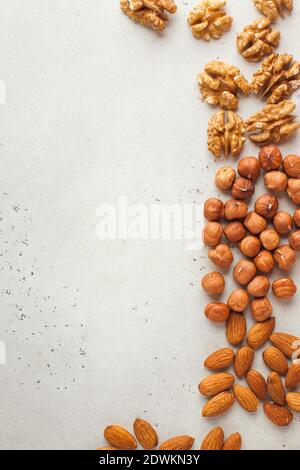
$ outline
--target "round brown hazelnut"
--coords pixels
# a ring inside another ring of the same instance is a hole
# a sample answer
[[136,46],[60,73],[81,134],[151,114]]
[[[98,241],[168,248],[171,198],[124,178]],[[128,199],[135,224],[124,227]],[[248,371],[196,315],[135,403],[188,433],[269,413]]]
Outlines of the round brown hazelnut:
[[277,170],[281,167],[282,161],[282,155],[278,147],[274,145],[270,145],[262,148],[259,153],[259,159],[260,165],[263,170],[267,172],[273,170]]
[[247,308],[249,304],[250,300],[247,291],[241,288],[240,288],[233,291],[228,298],[227,303],[228,307],[232,310],[236,312],[244,312]]
[[267,172],[264,176],[264,181],[266,189],[270,190],[270,191],[278,193],[286,190],[288,181],[288,176],[287,178],[286,174],[280,171],[269,171],[271,172]]
[[296,226],[299,227],[300,227],[300,208],[296,209],[293,215],[293,220]]
[[215,184],[220,190],[224,191],[231,188],[234,182],[236,176],[236,172],[233,167],[227,166],[225,166],[218,169],[215,175]]
[[204,226],[203,235],[203,240],[204,244],[210,247],[214,247],[218,245],[220,243],[223,233],[223,229],[221,225],[217,222],[209,222]]
[[288,213],[284,211],[280,211],[278,212],[277,212],[273,219],[273,224],[275,228],[275,229],[279,235],[284,236],[289,234],[292,228],[292,216]]
[[225,281],[224,277],[221,273],[217,272],[211,272],[202,277],[201,284],[204,291],[210,295],[219,295],[223,293],[225,288]]
[[246,256],[251,258],[256,256],[259,252],[261,248],[261,244],[259,239],[256,237],[252,235],[248,235],[240,241],[239,246],[240,251]]
[[285,172],[289,177],[299,179],[300,177],[300,156],[294,155],[295,154],[290,154],[285,157],[283,161],[283,168]]
[[300,179],[295,179],[291,178],[288,180],[287,193],[288,195],[291,200],[294,204],[300,204]]
[[265,273],[270,273],[273,269],[275,265],[275,262],[272,253],[266,250],[262,250],[254,259],[254,263],[257,269],[261,272],[267,274]]
[[255,201],[255,211],[260,215],[266,218],[272,218],[276,214],[278,207],[278,199],[273,195],[269,194],[265,194],[261,196]]
[[296,294],[297,290],[297,288],[294,282],[291,278],[281,278],[283,279],[278,279],[273,282],[272,285],[272,290],[274,295],[279,298],[284,299],[288,299],[292,297]]
[[258,179],[261,170],[259,162],[257,158],[252,156],[248,156],[241,159],[239,161],[237,169],[239,175],[243,177],[251,180],[254,182]]
[[259,322],[267,320],[272,314],[273,310],[271,303],[267,297],[262,297],[264,298],[257,298],[251,301],[251,309],[252,315],[255,320]]
[[260,233],[260,239],[261,243],[266,250],[272,251],[277,248],[280,244],[280,237],[276,230],[272,228],[267,228],[267,229]]
[[224,233],[227,239],[231,242],[237,242],[244,238],[246,234],[246,230],[242,223],[237,221],[235,221],[227,224],[224,229]]
[[205,311],[204,312],[206,317],[211,321],[215,323],[221,323],[227,321],[230,312],[228,307],[225,303],[219,302],[211,302],[205,307]]
[[255,187],[252,181],[248,179],[241,177],[237,177],[232,187],[231,192],[233,198],[242,200],[251,198],[255,191]]
[[281,245],[275,250],[274,254],[274,258],[279,268],[280,269],[284,271],[290,271],[295,263],[296,259],[295,251],[288,245]]
[[296,251],[300,251],[300,230],[297,230],[290,235],[289,240],[290,247]]
[[204,216],[210,221],[219,221],[224,215],[224,206],[223,202],[219,199],[215,198],[210,198],[205,201],[204,208]]
[[261,275],[257,275],[248,285],[247,288],[248,294],[254,297],[265,297],[267,294],[270,288],[270,283],[269,279],[265,276]]
[[267,222],[265,218],[256,213],[256,212],[253,211],[249,213],[244,221],[244,225],[251,233],[255,235],[260,233],[264,230],[265,230],[267,226]]
[[256,273],[256,267],[254,263],[248,260],[240,260],[235,266],[233,272],[233,276],[235,280],[235,281],[244,286],[245,286],[255,277]]
[[210,250],[208,254],[209,259],[217,266],[224,269],[228,269],[233,261],[233,255],[231,250],[227,245],[223,244],[219,244],[219,245],[215,247],[215,249]]
[[225,205],[224,210],[225,219],[230,220],[241,219],[246,217],[248,212],[248,206],[244,201],[236,200],[228,200],[230,201],[226,201]]

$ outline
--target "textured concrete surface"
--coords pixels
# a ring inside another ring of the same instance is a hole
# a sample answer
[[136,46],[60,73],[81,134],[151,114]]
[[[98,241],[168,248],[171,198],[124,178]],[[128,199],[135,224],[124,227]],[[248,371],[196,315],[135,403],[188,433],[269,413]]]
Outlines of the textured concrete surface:
[[[131,22],[119,10],[118,0],[2,0],[0,7],[0,79],[6,83],[7,103],[0,106],[0,237],[1,297],[0,340],[6,342],[7,364],[0,366],[0,449],[93,449],[102,443],[101,432],[105,425],[115,421],[128,427],[137,415],[156,423],[161,438],[180,433],[191,433],[198,439],[216,423],[223,425],[226,432],[240,431],[244,437],[244,449],[299,449],[299,418],[287,429],[277,429],[266,421],[261,411],[252,417],[236,405],[224,418],[206,422],[199,416],[203,401],[197,394],[198,380],[205,374],[201,360],[211,351],[226,344],[223,330],[208,323],[202,313],[207,299],[198,286],[200,276],[212,268],[206,257],[206,249],[188,251],[185,240],[102,241],[97,238],[97,209],[101,203],[116,203],[121,195],[126,196],[130,204],[202,203],[207,196],[217,193],[211,181],[217,165],[206,150],[206,125],[212,109],[200,102],[195,77],[207,61],[219,57],[241,67],[248,79],[257,66],[240,59],[235,47],[236,33],[258,15],[251,0],[229,1],[229,8],[234,17],[233,29],[219,41],[208,44],[194,40],[186,24],[187,12],[194,2],[178,0],[178,12],[164,34],[157,35]],[[277,23],[283,35],[279,51],[298,54],[300,10],[297,4],[293,15]],[[300,334],[299,297],[286,305],[274,302],[279,329]],[[240,114],[245,117],[262,106],[256,98],[241,101]],[[299,136],[283,146],[283,152],[298,151]],[[256,148],[248,143],[243,154],[256,152]],[[258,353],[254,365],[265,372]],[[299,279],[299,265],[292,274]],[[228,281],[226,295],[233,285]]]

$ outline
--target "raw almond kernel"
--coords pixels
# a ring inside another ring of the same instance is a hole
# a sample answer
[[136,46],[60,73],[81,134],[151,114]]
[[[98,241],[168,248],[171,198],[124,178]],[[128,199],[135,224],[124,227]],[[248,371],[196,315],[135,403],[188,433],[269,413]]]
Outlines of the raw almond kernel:
[[274,403],[265,403],[263,409],[264,407],[264,412],[267,418],[274,424],[278,426],[288,426],[291,422],[293,419],[293,415],[290,411],[289,409],[284,406],[281,406]]
[[203,379],[200,383],[198,387],[199,391],[202,395],[208,396],[212,396],[217,394],[230,388],[231,388],[235,380],[233,375],[229,373],[217,373],[219,374],[214,374],[207,377]]
[[260,399],[264,401],[267,397],[268,393],[266,380],[264,378],[258,371],[252,369],[247,373],[246,378],[248,385],[254,394]]
[[288,392],[286,396],[286,401],[289,407],[293,410],[297,412],[300,412],[300,393],[298,392]]
[[109,446],[106,446],[98,448],[96,450],[102,451],[106,451],[121,450],[116,448],[116,447]]
[[162,450],[190,450],[192,447],[194,442],[194,438],[188,435],[183,435],[181,436],[176,436],[165,441],[160,445],[159,449]]
[[233,363],[235,355],[233,350],[229,348],[223,348],[218,350],[213,353],[206,359],[204,363],[204,367],[205,367],[212,370],[221,370],[229,367]]
[[247,341],[249,346],[256,350],[260,348],[269,338],[272,333],[275,326],[275,318],[273,317],[265,321],[257,323],[252,326],[249,331],[247,337]]
[[234,396],[231,392],[227,391],[218,394],[213,397],[207,402],[203,408],[202,412],[202,416],[205,417],[209,417],[218,416],[224,413],[230,409],[234,403]]
[[247,346],[245,346],[240,348],[237,352],[235,357],[234,368],[236,374],[238,378],[244,377],[250,368],[254,359],[254,353],[253,349]]
[[246,320],[243,314],[244,313],[237,313],[231,310],[229,318],[227,321],[226,328],[226,335],[228,340],[232,345],[236,346],[240,344],[244,339],[246,335]]
[[279,332],[275,332],[277,333],[273,333],[270,337],[270,341],[272,342],[273,346],[277,347],[286,357],[291,358],[293,354],[297,349],[297,342],[300,341],[300,338],[296,337],[296,336],[285,333]]
[[137,418],[134,422],[133,426],[136,438],[143,448],[148,450],[153,449],[157,446],[158,442],[158,437],[156,432],[152,425],[146,421],[142,419]]
[[291,364],[289,368],[286,376],[285,383],[286,388],[296,388],[300,381],[300,361],[298,358],[296,361]]
[[200,449],[203,450],[222,450],[224,439],[224,433],[222,428],[220,427],[215,427],[209,432],[203,440]]
[[255,395],[251,390],[246,387],[239,385],[235,385],[234,388],[234,394],[236,399],[242,408],[249,412],[255,412],[257,411],[259,407],[259,403],[256,396]]
[[276,372],[281,375],[285,375],[287,372],[289,366],[287,361],[284,355],[278,348],[272,347],[267,347],[263,352],[263,359],[266,365],[272,370]]
[[118,425],[111,425],[106,427],[104,431],[104,437],[111,446],[116,447],[120,449],[127,450],[131,450],[136,449],[137,445],[136,439],[124,428]]
[[242,440],[240,433],[237,432],[232,434],[225,440],[222,450],[241,450]]
[[268,387],[268,393],[272,400],[279,405],[284,405],[285,403],[285,390],[280,377],[278,373],[276,372],[271,372],[268,377],[267,383]]

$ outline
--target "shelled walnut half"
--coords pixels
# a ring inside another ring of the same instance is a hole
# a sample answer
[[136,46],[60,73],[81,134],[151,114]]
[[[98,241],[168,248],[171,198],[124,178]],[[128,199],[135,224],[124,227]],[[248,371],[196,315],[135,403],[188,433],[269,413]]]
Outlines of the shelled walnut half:
[[190,12],[188,18],[188,22],[191,27],[191,31],[195,38],[209,41],[211,38],[218,39],[227,31],[231,28],[233,18],[226,13],[223,9],[227,2],[226,0],[202,0],[199,4],[195,5]]
[[238,106],[238,100],[237,95],[239,91],[247,95],[250,91],[250,86],[248,82],[240,72],[238,68],[222,61],[216,61],[218,60],[207,63],[203,71],[198,76],[198,84],[204,101],[212,105],[218,105],[223,108],[232,110],[236,110]]
[[235,157],[239,155],[245,142],[244,133],[244,121],[232,111],[225,111],[221,110],[216,113],[210,118],[208,126],[208,149],[218,158],[220,158],[224,152],[226,159],[230,154]]
[[169,19],[167,13],[175,14],[177,8],[174,0],[120,0],[120,5],[123,12],[132,20],[150,28],[156,31],[160,31],[164,30],[167,25]]
[[270,19],[275,20],[279,18],[284,16],[285,10],[289,11],[289,12],[293,10],[293,0],[254,0],[256,6],[259,11]]
[[271,27],[271,21],[267,18],[263,17],[254,21],[249,25],[244,28],[242,32],[237,35],[237,48],[246,60],[253,62],[260,61],[263,57],[273,53],[275,48],[278,47],[280,40],[280,32],[275,30],[273,31]]
[[284,54],[273,54],[264,60],[260,68],[254,73],[251,85],[252,91],[267,100],[267,104],[275,104],[287,98],[295,91],[300,88],[300,63],[294,60],[292,55]]
[[260,111],[248,118],[245,123],[246,131],[249,135],[251,140],[256,143],[262,145],[266,145],[272,142],[278,144],[283,138],[288,138],[299,129],[300,125],[296,120],[296,116],[291,114],[295,109],[296,106],[294,102],[285,100],[277,104],[269,105],[266,106]]

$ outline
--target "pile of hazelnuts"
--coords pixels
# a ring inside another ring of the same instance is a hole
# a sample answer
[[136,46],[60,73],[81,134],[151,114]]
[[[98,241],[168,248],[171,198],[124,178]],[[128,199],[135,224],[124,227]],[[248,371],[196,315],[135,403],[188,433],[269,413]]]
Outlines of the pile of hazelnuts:
[[[204,244],[210,248],[208,255],[211,261],[219,268],[228,269],[234,261],[232,245],[236,245],[245,258],[238,261],[233,268],[233,278],[241,287],[232,292],[226,303],[220,302],[210,302],[205,309],[205,314],[211,321],[219,323],[227,321],[231,312],[244,312],[250,303],[253,319],[259,323],[271,317],[273,309],[267,295],[271,286],[269,275],[276,266],[285,273],[290,272],[296,260],[296,251],[300,251],[300,208],[296,209],[293,215],[287,212],[278,210],[279,204],[276,193],[286,192],[291,200],[296,204],[300,204],[300,156],[290,154],[283,159],[279,148],[272,144],[261,149],[258,158],[251,156],[243,158],[239,161],[236,172],[234,168],[227,166],[218,169],[215,176],[215,184],[222,191],[230,191],[233,198],[224,202],[217,198],[211,198],[206,201],[204,207],[204,216],[208,221],[205,225],[203,233]],[[204,290],[211,296],[221,295],[225,288],[225,280],[222,272],[210,272],[203,277],[201,283]],[[272,292],[279,299],[288,299],[296,294],[297,288],[293,280],[287,274],[272,282]],[[255,184],[263,170],[266,189],[271,192],[258,196],[254,204],[254,210],[249,210],[249,202],[255,191]],[[281,237],[287,237],[283,243]]]

